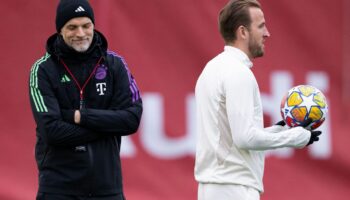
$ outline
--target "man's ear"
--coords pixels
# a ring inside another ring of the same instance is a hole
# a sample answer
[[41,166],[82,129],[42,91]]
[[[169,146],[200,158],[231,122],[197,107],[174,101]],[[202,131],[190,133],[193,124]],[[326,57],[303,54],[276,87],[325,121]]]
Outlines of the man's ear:
[[246,39],[248,37],[249,33],[248,29],[244,26],[242,24],[241,27],[240,25],[236,31],[236,35],[238,39]]

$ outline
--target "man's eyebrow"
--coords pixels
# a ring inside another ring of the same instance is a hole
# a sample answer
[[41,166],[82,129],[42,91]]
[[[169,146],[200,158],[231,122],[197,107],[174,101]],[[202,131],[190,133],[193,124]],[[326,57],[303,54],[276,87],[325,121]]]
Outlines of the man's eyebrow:
[[77,27],[77,25],[73,24],[68,24],[67,27]]
[[263,22],[259,24],[259,28],[260,27],[266,26],[266,22]]
[[69,24],[66,26],[72,26],[76,27],[89,25],[93,23],[91,22],[85,22],[87,23],[79,24]]

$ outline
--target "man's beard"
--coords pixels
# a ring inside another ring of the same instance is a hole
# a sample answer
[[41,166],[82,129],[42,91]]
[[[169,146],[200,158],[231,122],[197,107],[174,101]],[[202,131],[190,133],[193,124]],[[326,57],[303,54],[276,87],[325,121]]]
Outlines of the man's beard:
[[[264,52],[263,47],[258,44],[255,40],[251,39],[249,41],[249,46],[248,46],[250,54],[252,55],[252,58],[262,57],[264,54]],[[251,36],[250,38],[252,38]]]
[[85,43],[87,44],[79,45],[72,45],[71,47],[76,51],[81,53],[87,51],[90,45],[89,43]]

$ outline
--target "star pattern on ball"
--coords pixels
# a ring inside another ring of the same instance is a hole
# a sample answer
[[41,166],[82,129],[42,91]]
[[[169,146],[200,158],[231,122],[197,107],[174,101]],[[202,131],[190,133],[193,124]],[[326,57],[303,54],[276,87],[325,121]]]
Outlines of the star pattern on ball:
[[310,113],[312,106],[319,106],[315,103],[314,98],[314,94],[312,94],[308,96],[306,96],[302,94],[299,95],[301,96],[303,100],[301,104],[299,104],[299,107],[301,107],[305,106],[307,108],[307,112]]

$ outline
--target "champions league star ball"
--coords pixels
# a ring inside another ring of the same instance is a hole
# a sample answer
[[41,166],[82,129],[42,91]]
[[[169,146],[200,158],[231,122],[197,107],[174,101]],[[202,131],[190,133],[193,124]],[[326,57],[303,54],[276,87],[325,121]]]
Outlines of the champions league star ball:
[[298,126],[307,120],[312,119],[311,124],[305,128],[313,130],[317,128],[325,121],[328,111],[328,107],[326,99],[323,93],[315,87],[307,85],[300,85],[295,87],[294,87],[288,91],[288,92],[283,98],[281,102],[281,113],[282,117],[286,124],[290,127],[294,127]]

